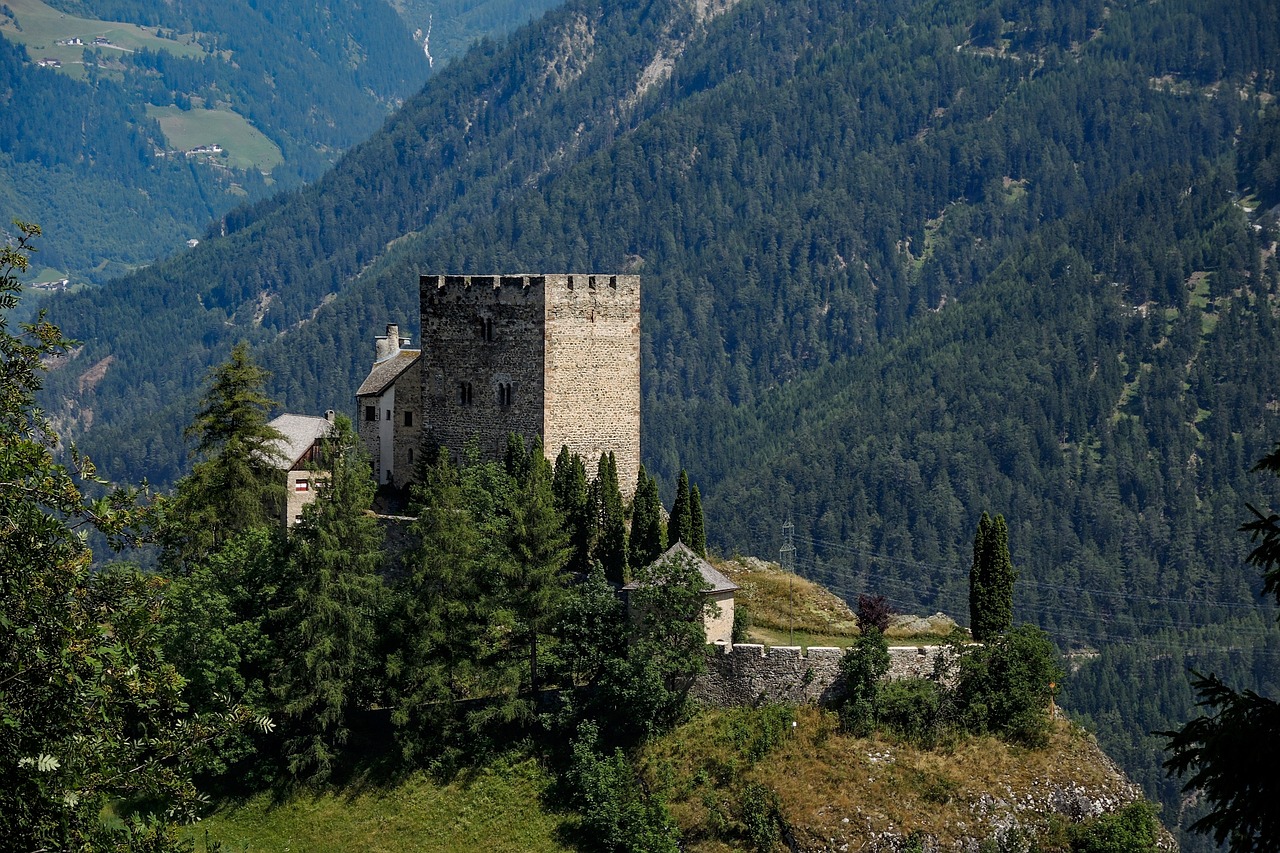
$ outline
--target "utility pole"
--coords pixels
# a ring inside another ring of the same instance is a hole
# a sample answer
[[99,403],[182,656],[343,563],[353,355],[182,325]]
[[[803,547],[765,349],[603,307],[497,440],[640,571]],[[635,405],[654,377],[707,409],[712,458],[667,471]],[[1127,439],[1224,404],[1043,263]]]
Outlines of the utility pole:
[[794,646],[794,606],[793,579],[795,568],[795,549],[793,539],[794,527],[790,513],[782,528],[783,543],[780,549],[780,564],[784,572],[788,573],[789,613],[789,626],[790,644]]

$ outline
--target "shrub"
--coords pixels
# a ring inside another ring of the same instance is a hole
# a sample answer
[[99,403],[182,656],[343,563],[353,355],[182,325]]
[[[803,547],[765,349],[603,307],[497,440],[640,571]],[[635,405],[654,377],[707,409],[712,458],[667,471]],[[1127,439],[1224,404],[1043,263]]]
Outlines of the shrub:
[[1104,815],[1071,828],[1069,833],[1072,853],[1143,853],[1157,850],[1158,825],[1154,809],[1149,803],[1136,802],[1117,812]]
[[899,737],[922,748],[930,749],[936,746],[946,729],[948,698],[936,683],[925,679],[913,678],[889,682],[880,687],[878,702],[878,718],[881,725]]
[[1055,683],[1060,681],[1062,674],[1052,642],[1044,632],[1032,626],[1023,625],[983,647],[971,650],[961,659],[955,694],[960,719],[966,729],[975,734],[991,733],[1009,741],[1031,746],[1043,746],[1047,741],[1049,721],[1048,707]]
[[859,594],[856,617],[859,630],[864,633],[873,628],[882,633],[887,631],[894,612],[883,595],[875,595]]
[[862,635],[846,652],[841,661],[840,669],[845,685],[845,695],[839,707],[839,712],[844,729],[857,736],[866,736],[873,730],[876,721],[877,704],[880,688],[880,679],[889,671],[889,659],[887,643],[882,633],[872,627]]
[[583,723],[573,745],[571,764],[565,779],[573,803],[581,815],[581,849],[603,853],[675,853],[678,849],[678,832],[662,798],[644,792],[631,764],[620,749],[609,755],[597,753],[598,731],[593,723]]

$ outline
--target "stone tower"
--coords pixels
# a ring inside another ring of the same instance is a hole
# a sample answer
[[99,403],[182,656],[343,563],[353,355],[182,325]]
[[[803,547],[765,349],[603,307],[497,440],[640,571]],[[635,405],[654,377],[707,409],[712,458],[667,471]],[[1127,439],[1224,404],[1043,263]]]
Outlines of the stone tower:
[[428,436],[458,456],[472,437],[477,438],[482,456],[501,459],[509,433],[542,436],[547,455],[553,459],[563,445],[582,456],[591,475],[601,453],[612,450],[617,461],[620,486],[625,496],[634,490],[640,462],[640,283],[638,275],[566,275],[458,276],[425,275],[420,277],[422,418]]

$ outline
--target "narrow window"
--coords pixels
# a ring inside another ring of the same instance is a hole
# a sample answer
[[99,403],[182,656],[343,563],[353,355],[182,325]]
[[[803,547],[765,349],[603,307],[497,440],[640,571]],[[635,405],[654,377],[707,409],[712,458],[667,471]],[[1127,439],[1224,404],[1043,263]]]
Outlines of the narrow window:
[[413,413],[411,410],[404,413],[404,427],[413,427]]
[[391,410],[387,409],[389,410],[385,410],[385,420],[390,421],[392,417],[392,415]]
[[460,405],[465,406],[471,405],[473,401],[473,391],[471,382],[459,382],[459,399]]
[[472,388],[472,384],[467,381],[465,390],[466,398],[466,404],[471,405],[473,401]]
[[492,318],[485,318],[483,322],[484,338],[487,341],[492,342],[494,339],[493,323]]
[[376,407],[371,405],[366,405],[364,408],[364,421],[369,422],[376,421]]
[[411,465],[413,463],[414,453],[413,449],[411,447],[408,451],[408,461]]

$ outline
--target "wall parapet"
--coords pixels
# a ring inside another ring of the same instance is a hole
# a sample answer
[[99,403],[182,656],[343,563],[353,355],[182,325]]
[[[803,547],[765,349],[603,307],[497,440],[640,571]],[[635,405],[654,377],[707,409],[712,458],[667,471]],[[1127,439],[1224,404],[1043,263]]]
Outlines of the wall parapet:
[[[806,704],[830,704],[842,696],[845,690],[838,666],[846,650],[835,647],[764,646],[759,644],[718,644],[708,655],[707,670],[693,685],[690,695],[697,703],[719,707],[750,706],[773,703]],[[886,678],[895,679],[931,676],[934,672],[936,661],[948,651],[948,646],[893,646],[889,648],[890,668]]]

